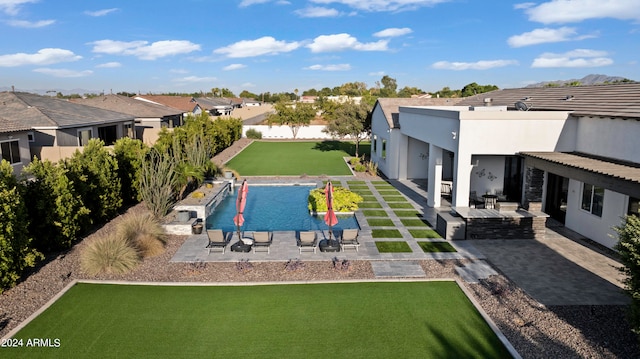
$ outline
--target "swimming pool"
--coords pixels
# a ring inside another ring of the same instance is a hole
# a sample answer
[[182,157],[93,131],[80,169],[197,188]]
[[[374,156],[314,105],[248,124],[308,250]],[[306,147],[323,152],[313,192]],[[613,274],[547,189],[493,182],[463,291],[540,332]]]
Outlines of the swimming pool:
[[[276,186],[254,185],[249,184],[249,189],[244,214],[245,222],[241,229],[245,231],[293,231],[324,230],[328,229],[321,216],[311,216],[307,208],[309,191],[317,187],[306,185],[280,185]],[[206,220],[207,228],[214,228],[233,232],[236,228],[233,219],[236,213],[237,187],[233,194],[229,194],[214,210]],[[359,228],[355,215],[338,215],[338,223],[332,227],[337,230],[353,228]]]

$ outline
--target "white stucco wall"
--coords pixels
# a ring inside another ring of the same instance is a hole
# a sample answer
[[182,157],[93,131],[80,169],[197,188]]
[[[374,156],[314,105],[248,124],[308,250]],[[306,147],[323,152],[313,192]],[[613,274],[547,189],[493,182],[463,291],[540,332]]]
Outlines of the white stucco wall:
[[570,179],[568,188],[567,211],[565,226],[578,233],[607,247],[611,248],[616,244],[615,233],[612,228],[620,224],[622,216],[625,216],[627,210],[625,206],[628,200],[626,196],[616,192],[605,190],[602,217],[594,215],[587,211],[581,209],[582,193],[582,183],[578,181]]
[[470,179],[470,191],[476,191],[477,195],[480,196],[485,193],[494,194],[498,190],[502,190],[504,183],[504,156],[473,156],[472,161],[473,165],[471,170]]
[[[251,125],[247,126],[243,126],[243,137],[246,137],[246,131],[250,129],[254,129],[261,132],[263,139],[293,139],[293,132],[289,126],[278,126],[256,125]],[[328,134],[321,131],[326,127],[322,125],[312,125],[306,126],[300,128],[295,139],[332,139],[332,137]]]
[[[396,129],[390,129],[387,120],[379,106],[376,106],[372,113],[372,142],[374,134],[377,138],[377,142],[375,152],[374,151],[373,144],[371,150],[371,160],[378,164],[378,170],[388,177],[394,179],[398,178],[397,163],[392,163],[393,161],[389,158],[394,156],[394,152],[399,144],[396,142],[394,147],[390,148],[391,141],[390,140],[392,131],[399,131]],[[382,153],[383,141],[386,141],[386,158],[382,158]]]
[[428,164],[429,148],[429,144],[412,138],[408,138],[408,155],[406,159],[407,169],[407,173],[406,177],[410,179],[423,179],[427,178],[429,170]]
[[628,161],[636,162],[640,162],[640,126],[637,120],[633,120],[592,117],[580,117],[577,128],[577,138],[576,151]]
[[26,130],[21,132],[16,132],[6,133],[0,134],[0,142],[11,141],[17,140],[19,148],[20,156],[20,162],[12,164],[13,172],[16,176],[20,174],[23,168],[31,162],[31,154],[28,139],[28,135]]

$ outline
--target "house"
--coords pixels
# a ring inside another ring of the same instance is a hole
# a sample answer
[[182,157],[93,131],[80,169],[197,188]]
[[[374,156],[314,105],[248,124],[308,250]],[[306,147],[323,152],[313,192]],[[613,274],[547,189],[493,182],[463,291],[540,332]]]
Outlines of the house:
[[227,116],[231,114],[234,108],[234,106],[231,100],[225,98],[205,97],[200,97],[194,99],[199,106],[204,109],[208,111],[210,115],[215,116]]
[[33,133],[30,127],[16,120],[12,120],[5,118],[0,113],[0,151],[1,159],[7,161],[12,165],[14,174],[18,174],[22,171],[23,167],[31,161],[31,156],[29,148],[29,144],[33,137]]
[[20,92],[0,92],[0,116],[3,126],[7,123],[17,123],[21,129],[28,128],[32,131],[27,134],[30,153],[28,158],[36,157],[56,161],[70,156],[93,138],[98,138],[104,141],[106,145],[111,145],[118,139],[124,137],[135,137],[134,130],[135,122],[134,117],[126,114],[97,108],[70,102],[66,100]]
[[153,144],[157,138],[160,129],[178,127],[183,124],[183,114],[181,110],[174,108],[154,103],[144,101],[140,101],[126,96],[110,94],[91,98],[70,100],[73,102],[102,109],[124,113],[135,117],[135,137],[142,140],[146,143]]
[[[414,161],[422,160],[425,158],[419,156],[420,153],[424,154],[428,153],[428,148],[424,148],[426,145],[416,141],[411,141],[404,143],[405,138],[401,137],[399,119],[399,107],[404,106],[450,106],[455,104],[461,99],[449,98],[436,99],[430,98],[379,98],[374,105],[372,110],[371,159],[378,164],[378,169],[388,177],[393,179],[402,178],[426,178],[426,167],[413,165],[403,166],[401,174],[399,157],[400,153],[399,146],[412,146],[411,152],[417,153],[419,157],[411,159]],[[416,147],[422,147],[422,149]]]
[[427,177],[428,194],[427,205],[441,207],[440,191],[443,179],[450,179],[452,186],[451,207],[459,213],[469,213],[470,193],[490,194],[507,203],[514,202],[532,212],[541,211],[570,229],[609,248],[615,245],[613,227],[619,224],[624,215],[638,212],[640,193],[640,118],[640,83],[548,88],[530,88],[498,90],[463,99],[454,106],[439,107],[429,106],[400,107],[398,116],[399,134],[389,137],[387,147],[397,148],[398,155],[386,158],[388,168],[400,168],[393,178],[406,179],[416,174]]
[[160,95],[138,95],[132,98],[137,100],[144,101],[152,103],[166,106],[180,110],[184,116],[191,114],[197,115],[207,110],[201,107],[193,97],[189,96],[182,96]]

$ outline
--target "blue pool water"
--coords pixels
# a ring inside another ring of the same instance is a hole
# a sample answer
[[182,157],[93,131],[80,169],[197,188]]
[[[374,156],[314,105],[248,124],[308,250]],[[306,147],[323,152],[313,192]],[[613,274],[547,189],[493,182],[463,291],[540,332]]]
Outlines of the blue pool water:
[[[309,192],[316,186],[254,186],[250,184],[244,214],[245,222],[241,229],[245,231],[292,231],[325,230],[329,228],[323,221],[323,216],[310,216],[307,206]],[[231,231],[236,229],[233,219],[236,213],[236,206],[237,190],[233,194],[229,194],[214,210],[212,214],[206,219],[207,227]],[[337,224],[332,227],[337,230],[353,228],[359,228],[357,221],[353,215],[343,216],[339,215]]]

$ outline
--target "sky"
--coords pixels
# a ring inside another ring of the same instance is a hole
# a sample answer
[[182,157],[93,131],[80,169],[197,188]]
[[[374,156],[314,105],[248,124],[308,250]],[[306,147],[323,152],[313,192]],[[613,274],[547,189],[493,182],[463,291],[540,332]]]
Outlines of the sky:
[[237,95],[244,90],[258,94],[264,92],[291,92],[336,87],[348,82],[362,82],[374,88],[384,75],[396,79],[398,89],[408,86],[432,93],[445,87],[460,89],[471,82],[496,85],[500,88],[515,88],[542,81],[578,79],[589,74],[603,74],[640,80],[638,58],[640,54],[640,0],[551,0],[534,2],[473,0],[181,0],[132,1],[128,0],[0,0],[0,88],[34,91],[83,89],[90,92],[189,93],[227,87]]

